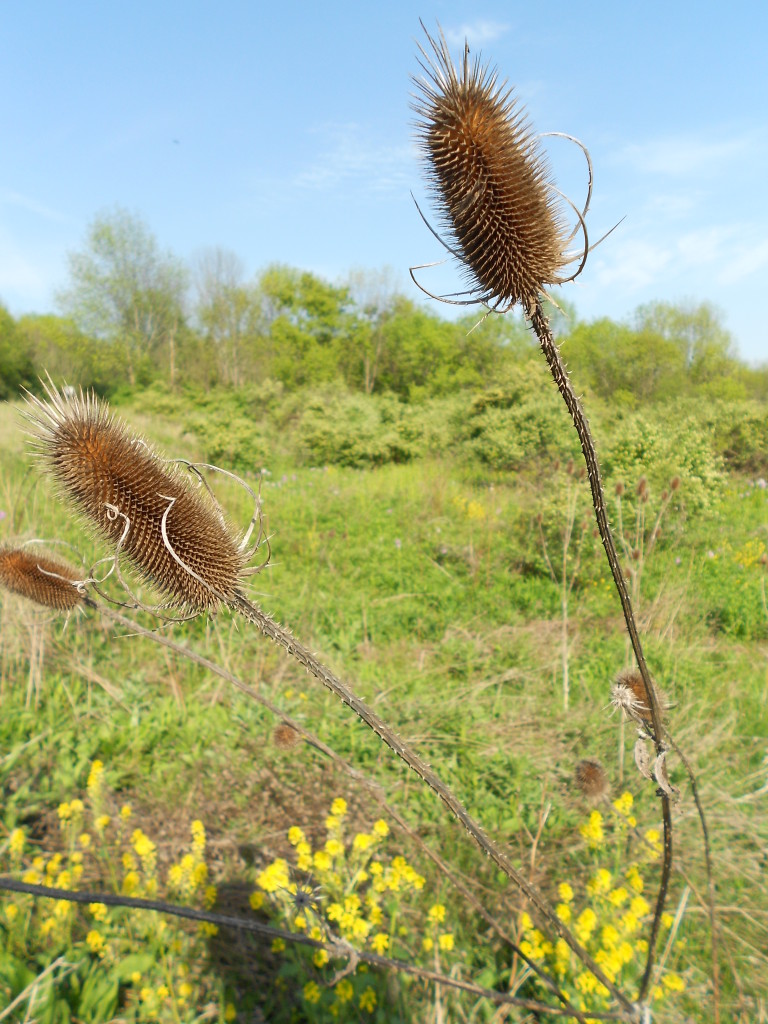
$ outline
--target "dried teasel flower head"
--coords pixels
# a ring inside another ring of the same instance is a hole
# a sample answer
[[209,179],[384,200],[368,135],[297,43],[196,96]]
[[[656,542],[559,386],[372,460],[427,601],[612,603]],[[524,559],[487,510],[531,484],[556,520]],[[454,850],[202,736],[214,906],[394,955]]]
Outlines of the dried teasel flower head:
[[281,722],[274,730],[273,735],[273,742],[278,749],[286,750],[294,748],[300,741],[300,734],[292,726],[285,722]]
[[172,605],[196,611],[215,609],[221,601],[230,602],[237,594],[247,558],[215,501],[203,488],[195,486],[176,465],[167,465],[143,439],[131,433],[93,393],[66,398],[50,383],[46,386],[47,402],[30,396],[27,417],[33,426],[33,445],[64,496],[117,551],[126,555],[141,577],[155,585]]
[[[639,723],[651,724],[653,719],[644,682],[638,669],[627,669],[619,673],[611,688],[611,704]],[[654,693],[661,713],[669,707],[663,692],[654,683]]]
[[14,547],[3,544],[0,548],[0,584],[10,591],[43,606],[60,611],[70,612],[82,603],[84,596],[77,584],[83,574],[63,561],[34,551],[27,547]]
[[576,766],[574,774],[574,780],[576,787],[583,796],[591,802],[597,803],[609,795],[610,785],[606,771],[599,761],[592,759],[586,759],[579,762]]
[[[449,241],[445,246],[469,271],[471,302],[483,302],[495,309],[508,309],[519,302],[529,310],[547,284],[561,284],[577,275],[565,275],[565,266],[575,258],[565,251],[571,237],[545,157],[522,108],[505,83],[499,83],[497,71],[477,58],[470,63],[467,48],[460,68],[455,67],[442,32],[436,40],[427,33],[428,49],[421,48],[420,64],[427,77],[413,77],[417,140],[428,168],[428,180]],[[577,214],[583,230],[583,216]]]

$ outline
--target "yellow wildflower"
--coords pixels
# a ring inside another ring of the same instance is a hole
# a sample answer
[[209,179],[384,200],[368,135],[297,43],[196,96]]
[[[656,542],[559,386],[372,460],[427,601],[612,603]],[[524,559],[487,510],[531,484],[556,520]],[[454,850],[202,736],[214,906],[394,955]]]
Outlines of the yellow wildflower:
[[677,974],[670,972],[664,975],[662,979],[662,984],[669,992],[682,992],[685,988],[685,981]]
[[126,821],[131,818],[132,812],[132,808],[130,804],[126,804],[121,807],[119,814],[122,820]]
[[574,894],[573,890],[570,884],[566,882],[561,882],[558,887],[558,893],[561,900],[565,903],[569,903],[573,900]]
[[304,999],[309,1003],[314,1004],[318,1003],[321,997],[321,991],[316,982],[311,981],[304,985],[303,993]]
[[259,910],[264,904],[264,893],[259,891],[255,891],[249,895],[249,904],[253,910]]
[[389,832],[389,827],[386,821],[379,819],[373,824],[373,832],[382,839],[387,836]]
[[375,952],[381,955],[389,948],[389,936],[385,933],[379,932],[371,939],[370,944]]
[[344,798],[339,797],[334,800],[331,806],[331,814],[338,818],[342,818],[347,812],[347,804]]
[[92,952],[99,954],[103,953],[105,943],[102,935],[96,930],[90,930],[86,936],[86,942]]
[[237,1012],[235,1006],[230,1002],[225,1005],[224,1018],[225,1022],[230,1022],[236,1020]]
[[375,842],[375,838],[373,835],[365,833],[358,833],[353,840],[353,849],[358,851],[363,852],[370,848]]
[[103,832],[107,828],[110,823],[110,819],[109,815],[104,814],[97,817],[94,822],[94,826],[99,833]]
[[328,854],[333,857],[343,854],[344,850],[343,844],[336,839],[328,839],[325,844],[325,849]]
[[353,998],[354,990],[352,985],[348,978],[344,978],[335,986],[335,992],[340,1002],[344,1003],[348,1002]]
[[359,1004],[360,1009],[369,1012],[373,1012],[377,1003],[377,999],[375,991],[372,987],[368,986],[363,992],[360,997]]
[[11,923],[15,920],[19,913],[19,908],[15,903],[10,903],[4,907],[4,912],[6,917]]
[[329,956],[327,950],[323,949],[317,949],[313,956],[313,962],[317,968],[321,968],[327,964],[329,960]]
[[572,915],[571,908],[568,903],[559,903],[556,908],[556,913],[559,919],[565,924],[569,923]]
[[431,937],[427,936],[422,939],[422,946],[425,952],[429,952],[433,949],[434,945],[434,941]]
[[106,905],[102,903],[92,903],[87,907],[96,921],[104,921],[108,915],[108,911]]
[[438,941],[439,948],[444,951],[451,951],[454,947],[454,937],[452,933],[444,933],[439,936]]
[[292,826],[288,832],[288,840],[291,845],[296,846],[306,838],[303,831],[299,826]]
[[440,923],[444,922],[446,914],[445,906],[441,904],[434,904],[428,912],[428,919],[434,923]]
[[92,762],[91,765],[87,782],[87,789],[91,798],[97,797],[100,792],[103,780],[104,767],[103,762],[97,759]]

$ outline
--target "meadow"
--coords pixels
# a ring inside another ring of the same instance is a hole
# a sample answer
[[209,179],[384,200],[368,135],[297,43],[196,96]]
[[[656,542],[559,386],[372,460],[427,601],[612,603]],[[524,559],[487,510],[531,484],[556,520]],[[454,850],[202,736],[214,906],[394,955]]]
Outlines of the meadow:
[[[339,410],[322,420],[323,396],[306,397],[302,417],[268,410],[253,427],[265,450],[227,449],[246,428],[226,403],[212,400],[187,421],[183,398],[162,391],[117,400],[117,411],[170,456],[216,460],[260,485],[272,563],[251,581],[253,599],[291,629],[423,755],[469,810],[569,919],[587,906],[597,908],[596,933],[617,921],[623,897],[600,893],[600,870],[653,901],[658,864],[648,852],[661,825],[654,784],[640,777],[632,759],[633,731],[610,706],[610,685],[630,660],[620,609],[590,524],[588,490],[568,452],[504,472],[436,428],[423,452],[402,462],[362,458],[312,463],[319,423],[343,432]],[[298,741],[275,716],[199,665],[86,609],[65,620],[3,591],[0,624],[0,866],[67,886],[168,896],[311,931],[312,918],[284,899],[288,877],[314,877],[332,907],[368,907],[358,938],[382,952],[522,996],[541,995],[534,978],[423,854],[413,835],[438,850],[473,892],[576,998],[590,996],[577,972],[530,922],[527,904],[475,849],[429,791],[303,669],[228,612],[160,630],[225,667],[377,783],[412,831],[396,827],[369,791],[314,746]],[[621,444],[607,445],[611,521],[621,532],[651,671],[669,703],[668,726],[696,773],[710,833],[719,922],[722,1020],[768,1021],[765,801],[768,797],[767,645],[768,491],[760,478],[725,469],[710,451],[678,467],[624,460],[630,476],[619,479]],[[34,1016],[26,998],[0,1020],[549,1020],[364,965],[329,987],[334,965],[281,944],[129,911],[79,908],[5,893],[0,916],[0,989],[9,1005],[42,974]],[[669,774],[681,793],[675,816],[675,866],[662,949],[658,1020],[713,1020],[711,946],[701,830],[686,773],[673,757]],[[18,402],[0,406],[2,542],[39,537],[69,542],[91,562],[107,553],[57,499],[25,450]],[[610,777],[610,797],[595,811],[573,780],[582,760],[599,759]],[[639,930],[620,976],[631,989],[643,951]],[[241,491],[224,485],[224,503],[240,523],[250,515]],[[374,897],[370,867],[389,880]],[[362,444],[359,407],[350,434]],[[321,856],[333,841],[334,870]]]

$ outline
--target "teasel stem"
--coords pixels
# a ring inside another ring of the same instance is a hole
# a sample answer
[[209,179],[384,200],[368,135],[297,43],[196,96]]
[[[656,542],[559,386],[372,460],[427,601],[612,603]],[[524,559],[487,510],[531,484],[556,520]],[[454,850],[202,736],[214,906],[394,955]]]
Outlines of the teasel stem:
[[[664,754],[663,729],[660,708],[644,655],[629,594],[619,560],[608,520],[599,465],[589,423],[582,406],[573,389],[570,378],[542,308],[540,297],[536,298],[529,306],[527,315],[550,369],[553,378],[564,400],[578,435],[585,460],[597,525],[620,602],[635,657],[645,688],[648,707],[651,713],[653,738],[657,756]],[[650,983],[656,946],[671,873],[673,852],[671,810],[669,797],[664,791],[660,792],[664,832],[664,853],[660,883],[648,945],[646,965],[640,987],[638,1001],[641,1005],[645,1001]]]
[[507,931],[485,907],[439,854],[434,851],[410,826],[398,809],[387,801],[379,784],[349,763],[318,737],[234,674],[196,651],[173,640],[164,633],[148,629],[105,604],[96,602],[87,595],[82,599],[86,606],[99,612],[104,617],[130,631],[130,635],[138,635],[162,646],[225,680],[248,697],[265,708],[290,727],[310,745],[329,758],[354,780],[365,787],[375,798],[383,810],[439,869],[459,893],[496,933],[528,966],[551,992],[576,1019],[585,1024],[588,1015],[574,1007],[567,996],[541,967],[523,953]]
[[587,951],[563,924],[542,895],[514,866],[498,845],[486,836],[481,827],[471,816],[451,790],[429,766],[378,716],[353,691],[325,666],[287,630],[240,593],[230,605],[261,630],[264,635],[283,648],[361,718],[388,747],[404,761],[439,798],[464,827],[478,846],[519,889],[558,936],[563,939],[584,965],[608,990],[614,999],[635,1019],[637,1009],[605,974]]

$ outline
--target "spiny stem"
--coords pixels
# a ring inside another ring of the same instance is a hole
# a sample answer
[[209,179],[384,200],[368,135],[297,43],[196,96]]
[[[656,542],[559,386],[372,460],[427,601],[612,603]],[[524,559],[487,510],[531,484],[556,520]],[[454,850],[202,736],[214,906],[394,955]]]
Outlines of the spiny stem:
[[253,604],[243,594],[238,594],[232,603],[234,609],[259,628],[265,636],[281,646],[359,716],[435,793],[462,824],[478,846],[521,891],[558,936],[563,939],[584,965],[608,990],[616,1001],[635,1019],[636,1009],[562,923],[539,891],[519,872],[495,843],[489,839],[449,788],[418,755],[344,683],[328,669],[286,629]]
[[[638,667],[645,687],[648,706],[651,712],[654,741],[657,757],[664,752],[663,731],[659,706],[644,655],[626,583],[622,572],[607,515],[600,471],[593,439],[586,415],[572,387],[569,377],[538,297],[529,311],[529,319],[540,344],[555,382],[564,400],[578,434],[586,464],[597,525],[619,598]],[[648,943],[647,961],[638,996],[638,1003],[645,1000],[650,982],[655,950],[672,867],[672,825],[669,796],[662,792],[661,800],[664,829],[664,854],[659,891]]]

